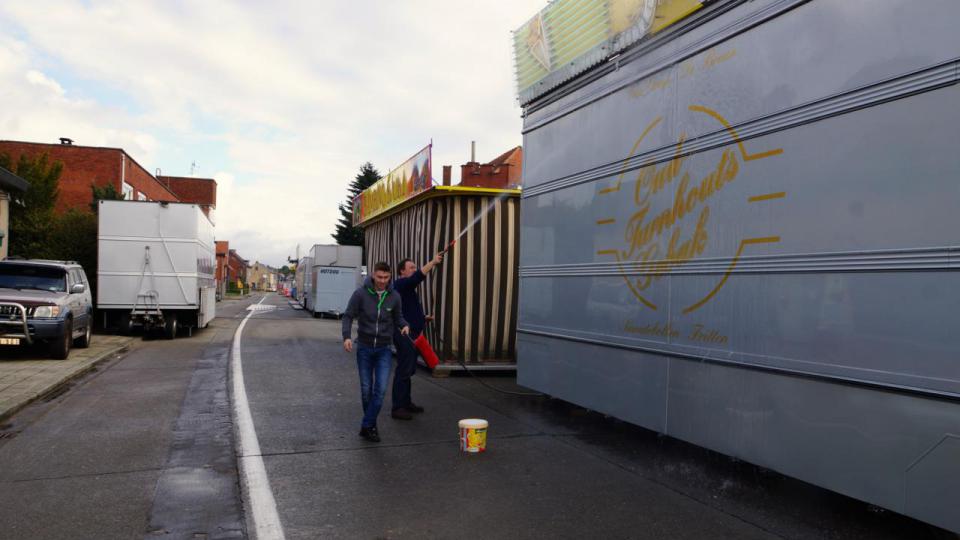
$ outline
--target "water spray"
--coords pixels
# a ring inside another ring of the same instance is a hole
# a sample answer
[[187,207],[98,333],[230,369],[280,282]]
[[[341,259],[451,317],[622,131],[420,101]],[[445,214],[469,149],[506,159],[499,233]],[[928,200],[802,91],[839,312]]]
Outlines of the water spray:
[[[455,238],[446,245],[440,253],[444,254],[455,246],[456,242],[461,238],[489,212],[497,203],[511,195],[509,191],[500,194],[475,216],[473,220],[461,229]],[[476,375],[465,363],[462,359],[456,358],[457,362],[470,377],[489,389],[502,394],[533,397],[547,397],[547,395],[539,392],[520,392],[501,389],[487,383]],[[433,368],[439,363],[439,359],[426,340],[422,332],[415,341],[410,335],[406,336],[420,353],[428,367]],[[443,340],[438,336],[434,336],[442,344]]]
[[494,208],[496,204],[512,194],[509,192],[503,192],[492,201],[480,212],[476,215],[470,223],[463,227],[457,235],[440,253],[445,253],[453,247],[456,243],[462,237],[487,214],[490,210]]

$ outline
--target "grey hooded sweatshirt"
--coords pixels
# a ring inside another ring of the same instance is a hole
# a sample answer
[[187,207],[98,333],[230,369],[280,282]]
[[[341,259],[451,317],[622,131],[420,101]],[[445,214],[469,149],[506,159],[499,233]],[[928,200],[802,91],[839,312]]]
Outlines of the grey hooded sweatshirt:
[[382,296],[376,292],[371,277],[367,277],[363,285],[354,292],[349,301],[342,318],[342,332],[344,341],[350,338],[353,320],[357,319],[357,342],[372,347],[378,347],[389,346],[392,342],[394,331],[408,325],[402,314],[402,306],[400,294],[388,287]]

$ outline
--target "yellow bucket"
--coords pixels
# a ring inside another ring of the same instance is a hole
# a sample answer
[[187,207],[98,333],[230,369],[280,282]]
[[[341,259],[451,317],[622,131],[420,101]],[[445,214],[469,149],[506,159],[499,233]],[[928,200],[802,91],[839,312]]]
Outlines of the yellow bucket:
[[460,450],[469,453],[475,453],[484,452],[486,448],[486,437],[488,425],[488,421],[481,419],[464,419],[459,421],[460,441]]

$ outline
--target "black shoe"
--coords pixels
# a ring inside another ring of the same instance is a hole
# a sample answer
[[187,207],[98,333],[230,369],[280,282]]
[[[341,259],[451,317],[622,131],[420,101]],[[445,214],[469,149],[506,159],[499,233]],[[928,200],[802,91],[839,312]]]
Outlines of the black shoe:
[[392,418],[396,419],[407,420],[412,420],[413,416],[410,411],[405,408],[399,408],[392,410],[391,414]]
[[379,442],[381,441],[376,427],[372,427],[368,428],[361,428],[359,435],[366,440],[370,442]]
[[424,408],[418,405],[412,403],[406,407],[406,411],[407,410],[412,413],[418,414],[422,413],[426,410]]

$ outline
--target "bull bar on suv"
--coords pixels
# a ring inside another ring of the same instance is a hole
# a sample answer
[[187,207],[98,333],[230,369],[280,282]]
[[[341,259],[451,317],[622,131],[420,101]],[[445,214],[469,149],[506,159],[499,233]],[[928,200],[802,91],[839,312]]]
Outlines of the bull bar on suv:
[[[17,338],[24,339],[28,344],[32,344],[33,340],[30,334],[29,326],[27,320],[27,309],[21,304],[13,302],[0,302],[0,317],[4,317],[0,322],[0,338]],[[18,327],[21,329],[21,333],[11,333],[6,329]],[[15,318],[19,312],[19,321]],[[5,318],[9,316],[9,320]]]

